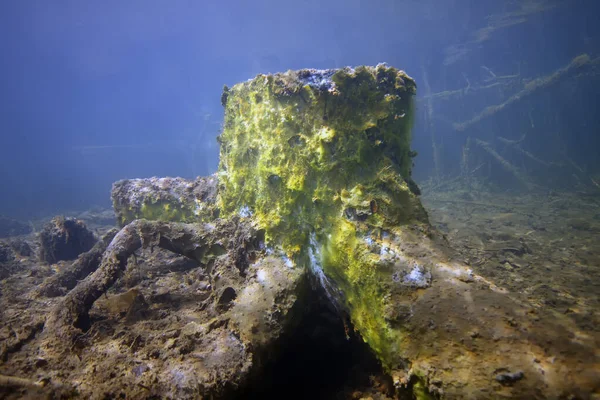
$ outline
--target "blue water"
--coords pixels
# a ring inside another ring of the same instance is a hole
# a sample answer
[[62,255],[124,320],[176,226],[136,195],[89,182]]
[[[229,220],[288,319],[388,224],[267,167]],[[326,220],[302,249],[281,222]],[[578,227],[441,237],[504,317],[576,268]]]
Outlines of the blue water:
[[[222,119],[221,89],[259,74],[302,68],[332,68],[384,62],[405,70],[417,80],[420,99],[425,95],[425,77],[432,93],[465,88],[465,96],[433,103],[431,124],[427,123],[425,101],[418,101],[413,147],[418,151],[414,173],[419,184],[433,177],[453,177],[460,173],[460,155],[469,135],[498,145],[497,136],[514,139],[527,135],[522,147],[547,162],[566,163],[569,157],[585,172],[582,180],[600,173],[597,97],[599,87],[598,66],[585,69],[585,75],[545,88],[466,132],[454,131],[452,123],[470,119],[487,106],[501,103],[532,79],[550,74],[585,52],[593,59],[600,54],[600,6],[596,0],[555,1],[551,0],[519,1],[484,0],[366,1],[174,1],[81,2],[68,0],[56,2],[32,1],[7,1],[0,3],[0,188],[0,214],[23,218],[97,207],[110,207],[109,194],[112,181],[131,177],[208,175],[216,170],[218,162],[217,137]],[[572,171],[540,170],[513,157],[511,161],[531,172],[542,185],[551,186],[558,174],[567,183]],[[511,177],[496,166],[485,172],[499,187],[512,187]],[[468,90],[492,83],[503,83],[500,87],[475,92]],[[435,168],[432,146],[432,131],[439,153]],[[519,75],[507,84],[503,76]]]

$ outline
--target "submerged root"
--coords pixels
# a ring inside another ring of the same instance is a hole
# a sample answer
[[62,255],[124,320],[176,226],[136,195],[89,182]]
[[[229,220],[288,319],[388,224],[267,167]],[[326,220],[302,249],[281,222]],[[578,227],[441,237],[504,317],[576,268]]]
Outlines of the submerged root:
[[79,281],[83,279],[93,272],[99,267],[103,254],[110,243],[117,233],[117,229],[112,229],[105,234],[101,240],[96,243],[92,249],[84,253],[67,268],[46,280],[42,286],[38,289],[37,294],[42,296],[51,297],[62,296],[75,287]]
[[[127,268],[127,260],[134,252],[143,247],[159,247],[190,258],[203,264],[210,258],[223,253],[229,249],[231,243],[235,243],[240,253],[236,255],[236,265],[241,271],[244,267],[244,244],[254,239],[254,229],[240,229],[239,220],[220,222],[217,227],[206,224],[188,224],[141,220],[135,220],[118,232],[105,251],[98,269],[79,284],[61,300],[51,312],[45,324],[44,332],[53,343],[57,340],[69,343],[86,328],[89,322],[88,312],[99,297],[108,290]],[[225,236],[227,243],[222,243]]]
[[73,398],[76,392],[75,391],[73,385],[61,383],[47,377],[38,380],[34,380],[20,377],[0,374],[0,388],[15,389],[26,389],[38,392],[38,397],[34,398],[41,398],[42,391],[43,391],[49,394],[43,398]]
[[0,387],[14,387],[37,388],[44,388],[48,382],[44,380],[34,381],[29,379],[12,376],[0,375]]

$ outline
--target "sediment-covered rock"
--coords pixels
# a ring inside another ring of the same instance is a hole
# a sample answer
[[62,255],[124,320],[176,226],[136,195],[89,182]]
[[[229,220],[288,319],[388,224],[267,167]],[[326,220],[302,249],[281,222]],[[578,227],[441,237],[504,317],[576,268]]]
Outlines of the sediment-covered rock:
[[12,261],[15,259],[15,256],[13,248],[7,243],[0,242],[0,263],[4,263]]
[[7,243],[0,242],[0,280],[6,278],[11,274],[17,269],[15,265],[15,253],[12,247]]
[[23,257],[28,257],[33,255],[33,252],[32,247],[28,242],[28,241],[23,238],[15,238],[9,241],[9,243],[16,254]]
[[76,218],[85,221],[88,226],[115,226],[117,221],[114,210],[110,209],[102,210],[104,209],[92,209],[94,210],[89,210],[76,215]]
[[53,220],[45,225],[39,235],[39,242],[40,246],[39,255],[41,260],[49,263],[53,263],[63,260],[72,260],[78,257],[78,255],[91,249],[96,240],[92,232],[88,230],[84,222],[73,218],[67,218],[59,216],[52,219]]

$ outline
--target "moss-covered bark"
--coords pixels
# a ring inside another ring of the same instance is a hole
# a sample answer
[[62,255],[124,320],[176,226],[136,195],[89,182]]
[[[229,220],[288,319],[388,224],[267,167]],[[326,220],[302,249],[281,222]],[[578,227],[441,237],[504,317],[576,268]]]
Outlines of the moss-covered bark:
[[129,179],[119,181],[113,184],[111,195],[113,206],[118,222],[122,227],[137,219],[144,219],[156,221],[183,222],[204,222],[213,220],[219,215],[215,206],[216,186],[216,179],[210,175],[209,177],[199,177],[194,180],[188,180],[181,178],[163,178]]
[[389,328],[384,316],[386,289],[380,276],[380,256],[372,252],[371,243],[381,239],[383,232],[401,229],[405,224],[426,222],[427,217],[416,196],[417,189],[410,177],[413,153],[410,148],[413,108],[412,103],[416,88],[414,81],[402,71],[383,65],[352,69],[291,71],[284,74],[263,75],[225,90],[223,97],[225,108],[225,127],[220,137],[221,151],[219,173],[219,206],[224,215],[236,213],[251,214],[266,231],[268,241],[273,245],[279,245],[297,262],[309,266],[332,284],[337,300],[350,314],[357,329],[386,364],[393,365],[393,349],[398,340],[398,332]]

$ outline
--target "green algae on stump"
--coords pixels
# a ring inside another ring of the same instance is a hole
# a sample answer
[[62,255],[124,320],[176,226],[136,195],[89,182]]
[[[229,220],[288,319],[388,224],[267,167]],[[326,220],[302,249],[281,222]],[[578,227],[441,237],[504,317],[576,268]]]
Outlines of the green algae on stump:
[[375,67],[344,68],[337,70],[303,70],[271,75],[260,75],[249,81],[225,89],[222,99],[225,107],[225,125],[219,140],[221,144],[218,203],[224,215],[239,213],[251,215],[266,232],[268,243],[279,246],[300,265],[311,265],[322,278],[332,282],[337,300],[350,314],[355,326],[387,366],[391,366],[397,334],[385,320],[385,298],[387,290],[379,276],[380,256],[369,249],[369,240],[389,230],[396,230],[407,224],[427,223],[427,217],[416,195],[418,191],[411,178],[412,157],[416,154],[410,149],[415,83],[405,72],[381,64]]
[[131,179],[121,180],[113,184],[111,195],[113,206],[118,222],[121,227],[137,219],[144,219],[158,221],[183,222],[209,222],[218,216],[218,211],[214,204],[215,193],[217,188],[216,179],[212,176],[207,177],[199,177],[194,180],[188,180],[181,178],[163,178]]

